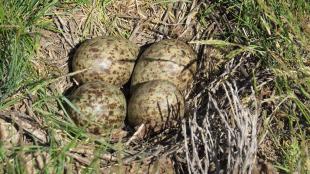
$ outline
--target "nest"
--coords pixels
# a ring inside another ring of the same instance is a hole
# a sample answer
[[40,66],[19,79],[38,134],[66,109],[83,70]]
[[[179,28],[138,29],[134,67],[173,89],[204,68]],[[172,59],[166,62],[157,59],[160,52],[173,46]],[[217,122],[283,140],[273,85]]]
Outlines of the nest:
[[[90,141],[84,141],[74,148],[67,145],[75,137],[70,137],[74,132],[65,132],[61,129],[51,130],[46,127],[46,120],[40,117],[40,113],[34,111],[30,108],[37,96],[30,96],[10,111],[1,113],[1,117],[13,121],[27,136],[29,141],[44,145],[54,141],[61,147],[65,147],[69,149],[66,155],[73,159],[72,165],[66,166],[66,170],[72,169],[78,173],[88,166],[98,165],[100,172],[106,173],[114,172],[129,173],[175,173],[216,173],[220,172],[229,173],[246,173],[258,171],[260,163],[257,159],[258,145],[262,139],[258,139],[262,103],[258,101],[252,85],[253,76],[252,72],[256,72],[255,77],[257,88],[264,88],[272,79],[272,75],[267,69],[260,69],[260,62],[249,54],[243,53],[230,58],[225,57],[235,47],[220,48],[207,45],[197,41],[219,39],[217,34],[221,32],[221,23],[225,22],[226,16],[219,12],[211,15],[207,20],[201,13],[203,9],[209,8],[210,4],[200,0],[170,3],[159,3],[133,0],[129,1],[117,1],[107,5],[95,1],[90,7],[65,4],[66,8],[55,8],[48,17],[53,23],[52,29],[37,31],[41,34],[40,48],[37,55],[32,61],[40,76],[47,78],[56,77],[49,83],[48,88],[51,94],[64,94],[75,85],[70,76],[70,61],[75,50],[83,40],[102,35],[111,35],[124,36],[141,46],[147,45],[165,38],[173,38],[182,40],[191,44],[198,54],[198,70],[195,80],[186,94],[187,116],[174,128],[168,129],[143,141],[139,140],[143,125],[120,143],[115,143],[113,148],[103,147],[102,142]],[[50,155],[42,150],[42,153],[37,152],[22,155],[24,160],[29,163],[28,159],[35,158],[37,168],[42,169],[49,163]],[[52,101],[52,106],[60,117],[54,119],[60,122],[62,119],[69,120],[57,101]],[[48,139],[51,133],[55,134],[56,140]]]

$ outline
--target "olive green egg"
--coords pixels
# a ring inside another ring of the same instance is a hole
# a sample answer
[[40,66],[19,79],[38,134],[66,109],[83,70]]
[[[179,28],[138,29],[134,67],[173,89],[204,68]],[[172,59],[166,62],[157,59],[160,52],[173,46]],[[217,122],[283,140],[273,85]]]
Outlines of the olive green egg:
[[154,131],[159,131],[164,129],[173,125],[184,116],[184,98],[181,93],[174,84],[168,81],[164,80],[153,80],[145,83],[138,87],[133,93],[130,99],[128,106],[128,114],[127,119],[129,124],[134,127],[138,126],[144,123]]
[[124,121],[126,116],[126,100],[124,95],[120,89],[116,86],[99,81],[95,82],[90,82],[86,83],[81,86],[70,96],[71,102],[74,107],[70,107],[70,114],[72,118],[78,126],[85,127],[88,132],[97,135],[105,135],[110,134],[108,130],[119,129],[124,125]]
[[139,47],[134,43],[128,40],[111,36],[104,36],[100,37],[97,37],[86,41],[79,46],[73,58],[72,63],[72,68],[75,72],[79,71],[80,72],[73,77],[80,83],[85,83],[91,81],[101,81],[118,86],[124,85],[129,79],[132,73],[134,67],[135,61],[138,55],[139,51]]
[[144,51],[141,56],[138,60],[136,65],[132,76],[131,85],[132,89],[134,89],[140,84],[148,81],[155,80],[167,80],[171,82],[176,85],[181,92],[187,89],[188,85],[193,80],[196,70],[196,54],[190,46],[184,42],[178,40],[170,39],[166,39],[153,44]]

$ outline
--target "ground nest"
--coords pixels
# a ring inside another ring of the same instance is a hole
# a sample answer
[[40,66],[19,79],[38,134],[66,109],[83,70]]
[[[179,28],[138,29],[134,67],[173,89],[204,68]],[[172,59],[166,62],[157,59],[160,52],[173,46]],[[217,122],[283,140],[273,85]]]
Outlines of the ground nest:
[[[32,103],[39,97],[29,94],[29,98],[15,106],[19,112],[1,113],[1,117],[12,119],[24,134],[24,144],[43,145],[52,144],[57,147],[66,149],[63,166],[67,172],[80,173],[86,168],[95,168],[101,173],[219,173],[237,173],[260,172],[264,169],[274,173],[273,169],[265,160],[274,160],[275,154],[273,150],[264,151],[263,145],[268,143],[260,133],[262,109],[265,105],[259,101],[258,97],[264,98],[270,94],[267,90],[274,87],[270,83],[274,75],[267,69],[262,69],[259,60],[246,53],[232,55],[231,52],[236,49],[235,45],[222,47],[218,44],[214,44],[218,37],[224,17],[220,13],[214,14],[209,19],[201,19],[200,9],[207,9],[210,5],[204,1],[196,0],[187,2],[161,3],[133,1],[116,1],[106,7],[104,3],[95,2],[90,6],[78,6],[71,4],[65,4],[66,8],[55,8],[47,18],[53,22],[49,29],[37,31],[40,35],[40,48],[32,62],[41,77],[48,79],[48,90],[50,95],[58,94],[67,96],[78,84],[72,80],[72,71],[70,65],[73,54],[80,43],[87,39],[99,36],[112,35],[124,37],[143,47],[166,38],[172,38],[182,40],[190,44],[198,54],[197,64],[198,70],[195,79],[190,88],[186,93],[186,118],[180,122],[178,126],[164,131],[148,138],[141,139],[140,136],[143,131],[143,126],[136,130],[125,126],[124,131],[127,136],[121,140],[112,142],[108,140],[96,140],[88,134],[79,134],[78,128],[50,126],[54,120],[61,125],[71,121],[64,108],[66,101],[65,97],[48,101],[49,105],[47,109],[53,111],[57,117],[42,119],[39,112],[31,110]],[[45,147],[38,151],[21,154],[21,158],[26,164],[28,173],[40,170],[46,170],[51,159],[50,155],[57,152],[50,152]],[[255,81],[258,90],[266,92],[258,94],[253,88],[253,71],[256,72]],[[51,139],[51,133],[55,139]]]

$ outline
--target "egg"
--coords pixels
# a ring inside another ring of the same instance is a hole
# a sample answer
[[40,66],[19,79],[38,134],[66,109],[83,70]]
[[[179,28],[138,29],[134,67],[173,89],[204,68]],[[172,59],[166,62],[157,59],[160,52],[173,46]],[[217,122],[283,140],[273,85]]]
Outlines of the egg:
[[13,124],[9,123],[4,120],[0,118],[0,141],[2,145],[7,147],[11,147],[17,144],[19,140],[20,137],[17,130],[14,126]]
[[192,81],[196,71],[196,54],[192,48],[187,44],[181,41],[172,39],[166,39],[153,44],[143,52],[141,56],[138,60],[136,65],[132,76],[131,85],[132,89],[135,89],[138,85],[148,81],[155,80],[167,80],[175,84],[182,92],[187,89],[188,85]]
[[73,58],[72,63],[72,70],[81,72],[77,74],[74,77],[78,82],[83,83],[91,81],[101,81],[118,86],[124,85],[129,79],[132,73],[134,67],[135,61],[138,55],[139,51],[139,47],[134,43],[128,40],[111,36],[101,36],[103,37],[98,37],[85,41],[77,50]]
[[168,81],[164,80],[153,80],[145,83],[138,87],[133,93],[129,101],[128,108],[128,113],[127,120],[130,126],[135,127],[143,123],[147,125],[147,127],[151,128],[154,132],[162,130],[166,128],[174,125],[179,119],[183,118],[184,114],[184,98],[181,93],[174,84]]
[[98,135],[108,135],[110,130],[120,129],[123,126],[126,115],[126,100],[124,95],[120,89],[116,86],[99,81],[95,82],[89,82],[84,84],[77,89],[70,97],[72,105],[75,106],[70,108],[70,114],[72,118],[78,126],[85,127],[87,131],[93,134]]

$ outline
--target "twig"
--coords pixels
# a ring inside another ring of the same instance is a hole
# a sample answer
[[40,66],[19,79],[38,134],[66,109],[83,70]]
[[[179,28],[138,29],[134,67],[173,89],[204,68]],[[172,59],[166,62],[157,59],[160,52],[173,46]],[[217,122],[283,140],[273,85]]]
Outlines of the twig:
[[0,110],[0,117],[3,119],[8,119],[12,121],[10,122],[17,124],[19,128],[23,129],[23,131],[39,140],[40,142],[40,143],[44,144],[48,142],[47,135],[45,132],[38,128],[38,126],[36,122],[32,121],[33,119],[29,116],[23,113],[12,111],[14,112],[1,112]]
[[127,146],[130,145],[131,142],[140,138],[142,133],[143,133],[144,130],[145,132],[145,124],[142,124],[133,135],[126,143]]

